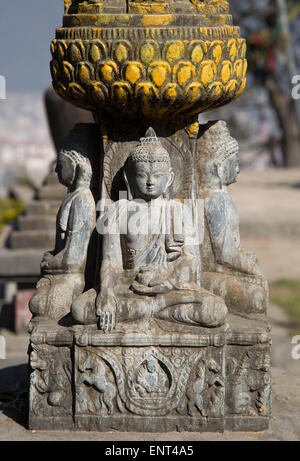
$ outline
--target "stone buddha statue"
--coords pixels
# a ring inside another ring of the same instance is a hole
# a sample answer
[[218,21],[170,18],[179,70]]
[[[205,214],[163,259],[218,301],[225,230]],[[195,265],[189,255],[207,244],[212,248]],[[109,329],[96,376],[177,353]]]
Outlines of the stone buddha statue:
[[74,141],[72,136],[65,138],[60,145],[56,169],[59,181],[68,188],[68,193],[62,203],[57,216],[55,249],[44,254],[41,264],[41,272],[42,276],[37,285],[37,289],[30,301],[29,306],[34,317],[43,317],[58,320],[69,314],[73,299],[83,292],[85,284],[84,274],[88,247],[91,235],[96,223],[95,202],[90,187],[92,172],[90,161],[87,157],[82,146]]
[[198,156],[198,163],[201,181],[201,194],[204,199],[205,206],[206,234],[205,240],[202,246],[202,283],[205,288],[223,298],[230,312],[247,316],[266,313],[268,295],[268,286],[266,281],[263,277],[256,256],[251,252],[240,247],[239,218],[238,214],[226,187],[236,182],[239,171],[239,147],[237,141],[231,137],[225,121],[217,122],[210,122],[202,127],[202,132],[197,144]]
[[97,224],[97,231],[103,234],[102,263],[100,273],[100,290],[91,289],[82,294],[73,302],[72,309],[73,319],[80,324],[98,324],[99,328],[105,332],[111,332],[118,323],[145,321],[149,324],[153,318],[184,324],[211,328],[222,326],[226,319],[227,309],[223,300],[197,284],[199,267],[196,252],[197,247],[188,240],[189,236],[194,230],[191,226],[182,223],[181,202],[169,198],[169,190],[175,174],[172,168],[169,154],[162,145],[151,127],[130,154],[125,163],[123,170],[124,177],[128,190],[128,198],[113,202],[103,214]]

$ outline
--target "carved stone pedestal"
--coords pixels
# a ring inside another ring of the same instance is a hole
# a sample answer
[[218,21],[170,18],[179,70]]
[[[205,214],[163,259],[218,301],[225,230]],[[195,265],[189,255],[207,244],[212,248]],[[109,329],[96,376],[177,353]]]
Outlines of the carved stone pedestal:
[[239,28],[233,26],[228,1],[216,0],[162,2],[104,2],[66,0],[63,27],[59,28],[51,45],[52,57],[51,68],[54,88],[61,97],[79,107],[93,112],[95,127],[76,126],[59,147],[57,171],[60,182],[69,188],[58,215],[55,248],[43,256],[37,292],[29,303],[34,318],[31,323],[31,373],[29,425],[31,429],[115,430],[136,432],[258,430],[267,428],[270,409],[270,338],[267,320],[268,288],[255,255],[240,246],[239,216],[226,187],[236,182],[239,171],[238,144],[223,121],[215,121],[199,126],[198,113],[225,105],[243,92],[246,82],[246,43],[240,36]]
[[172,431],[214,432],[233,431],[259,431],[267,428],[270,411],[270,340],[268,328],[262,329],[257,321],[232,318],[230,324],[216,330],[201,329],[197,332],[163,331],[157,328],[155,334],[131,332],[124,334],[118,332],[106,335],[93,328],[83,327],[55,328],[48,323],[40,324],[31,337],[31,356],[30,407],[29,428],[37,430],[54,430],[69,429],[91,431],[167,432]]

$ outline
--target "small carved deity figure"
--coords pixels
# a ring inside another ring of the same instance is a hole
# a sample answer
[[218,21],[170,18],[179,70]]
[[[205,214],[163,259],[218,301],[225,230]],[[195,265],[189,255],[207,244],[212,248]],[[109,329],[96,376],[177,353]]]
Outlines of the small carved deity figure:
[[138,371],[136,381],[136,389],[142,397],[147,394],[158,393],[162,394],[168,392],[167,381],[167,376],[162,370],[157,360],[154,357],[148,358]]
[[221,417],[224,411],[225,389],[225,383],[220,375],[221,369],[220,365],[213,359],[209,359],[207,364],[208,376],[207,380],[208,388],[209,401],[208,402],[208,412],[210,416]]
[[270,364],[270,355],[263,350],[259,351],[248,351],[239,363],[236,359],[231,359],[231,368],[230,373],[232,377],[231,407],[234,414],[240,414],[253,416],[257,416],[256,410],[260,416],[267,416],[269,413],[271,389]]
[[191,387],[189,387],[187,391],[188,403],[188,415],[193,416],[193,409],[196,408],[200,412],[203,417],[207,415],[206,411],[204,407],[203,393],[206,388],[206,367],[204,361],[200,361],[197,365],[196,372],[196,379]]
[[240,247],[239,216],[227,189],[229,185],[236,182],[239,171],[239,147],[237,141],[231,137],[225,122],[210,122],[203,126],[201,136],[198,140],[197,146],[202,198],[205,200],[205,223],[207,231],[202,248],[202,262],[203,266],[202,279],[202,285],[208,290],[223,298],[230,312],[247,316],[254,314],[262,314],[266,312],[268,299],[268,285],[261,273],[256,256],[251,252]]
[[203,327],[218,327],[224,324],[227,313],[226,305],[222,299],[200,287],[195,281],[198,268],[194,245],[187,245],[185,238],[185,227],[183,233],[176,233],[177,228],[176,221],[181,212],[181,202],[169,199],[169,190],[174,178],[174,172],[171,167],[170,156],[162,146],[154,131],[150,128],[146,135],[128,157],[124,169],[124,176],[128,186],[129,200],[122,199],[114,203],[102,217],[102,222],[109,222],[108,231],[103,236],[103,252],[100,276],[100,289],[98,293],[93,289],[84,293],[75,300],[72,307],[73,317],[78,324],[98,323],[100,329],[106,332],[112,331],[118,322],[150,320],[153,318]]
[[70,361],[62,356],[53,356],[45,351],[42,346],[42,358],[39,354],[40,350],[34,346],[30,356],[30,364],[34,372],[31,376],[31,380],[39,394],[43,395],[47,394],[47,404],[53,407],[63,407],[67,405],[70,397],[68,392],[70,388],[71,374],[71,366]]
[[37,285],[37,290],[31,299],[29,304],[31,312],[36,318],[41,317],[57,320],[61,319],[70,313],[72,301],[83,291],[85,283],[84,273],[88,247],[91,235],[95,225],[95,202],[89,186],[92,174],[90,162],[80,145],[73,142],[71,138],[67,137],[62,142],[59,151],[56,169],[59,181],[68,188],[68,193],[62,203],[57,216],[56,229],[56,240],[55,249],[44,254],[41,264],[41,271],[42,277]]

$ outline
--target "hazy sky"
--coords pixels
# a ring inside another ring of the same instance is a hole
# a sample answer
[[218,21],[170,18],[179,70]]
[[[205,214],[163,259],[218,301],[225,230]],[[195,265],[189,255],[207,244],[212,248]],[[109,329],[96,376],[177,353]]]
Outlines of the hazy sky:
[[55,28],[62,25],[63,6],[64,0],[0,0],[0,75],[6,77],[7,91],[19,92],[34,91],[42,91],[51,83],[51,77],[49,68],[50,54],[50,45],[51,39],[55,38]]

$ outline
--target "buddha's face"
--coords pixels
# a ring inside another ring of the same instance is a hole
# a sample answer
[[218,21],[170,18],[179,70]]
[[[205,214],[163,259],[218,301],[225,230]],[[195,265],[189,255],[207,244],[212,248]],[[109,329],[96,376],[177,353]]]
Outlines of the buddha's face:
[[130,185],[134,194],[134,198],[140,198],[147,201],[158,198],[163,195],[173,182],[174,176],[173,170],[169,166],[167,163],[161,162],[138,162],[134,164],[134,171],[131,172]]
[[58,176],[59,182],[65,186],[69,188],[71,187],[75,176],[75,169],[74,164],[71,159],[66,156],[62,154],[59,154],[55,170]]

